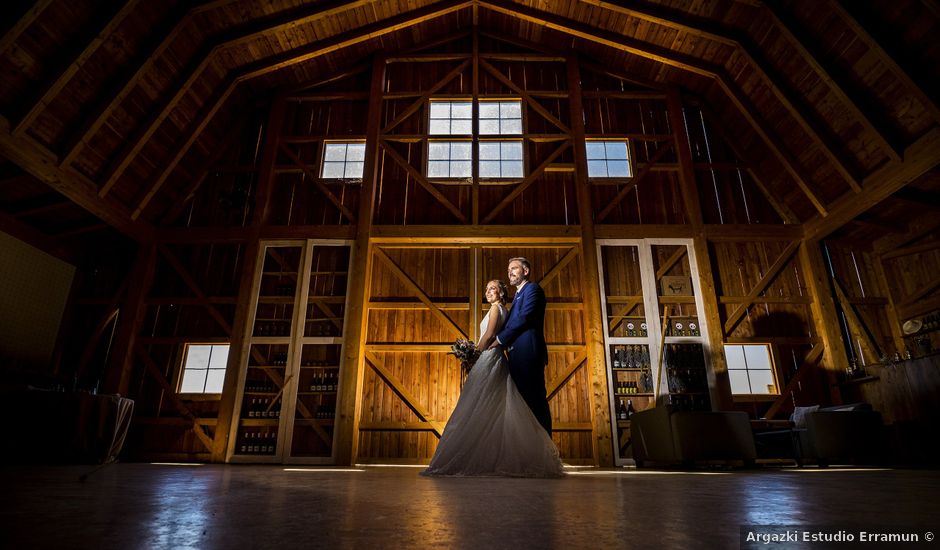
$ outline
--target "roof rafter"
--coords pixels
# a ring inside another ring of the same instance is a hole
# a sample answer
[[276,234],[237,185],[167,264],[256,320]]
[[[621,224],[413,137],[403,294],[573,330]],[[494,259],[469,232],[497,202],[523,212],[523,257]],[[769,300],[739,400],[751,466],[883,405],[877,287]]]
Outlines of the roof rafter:
[[[83,40],[86,46],[75,51],[71,59],[60,64],[64,68],[46,82],[35,94],[33,103],[24,109],[24,113],[13,129],[14,134],[19,135],[29,127],[46,107],[62,90],[83,64],[97,51],[98,47],[104,43],[126,16],[130,14],[137,5],[140,0],[126,0],[123,5],[106,13],[107,17],[102,19],[96,27],[85,33]],[[92,21],[98,21],[97,17]]]
[[15,42],[25,29],[29,27],[39,16],[54,0],[39,0],[21,16],[17,22],[0,38],[0,52],[4,52],[8,48]]
[[[735,47],[764,80],[772,92],[808,135],[815,140],[823,152],[850,186],[857,192],[861,190],[856,177],[848,167],[847,162],[838,155],[822,137],[823,131],[815,117],[800,107],[780,77],[774,74],[769,68],[769,63],[764,62],[755,45],[749,38],[735,31],[670,10],[635,4],[628,7],[600,0],[581,0],[581,1],[612,11],[643,19],[664,26],[692,34]],[[865,124],[868,120],[855,103],[848,99],[821,68],[810,56],[810,65],[822,75],[827,83]],[[870,125],[865,125],[880,138],[890,155],[898,157],[893,147],[884,140],[882,135]]]
[[745,99],[722,69],[687,55],[676,53],[664,48],[648,44],[626,36],[594,28],[547,13],[515,5],[510,7],[502,0],[480,0],[481,5],[490,9],[594,42],[602,44],[716,80],[724,92],[745,115],[746,119],[821,214],[825,215],[826,208],[808,185],[808,180],[797,167],[796,159],[779,146],[777,140],[771,137],[760,121],[755,110]]

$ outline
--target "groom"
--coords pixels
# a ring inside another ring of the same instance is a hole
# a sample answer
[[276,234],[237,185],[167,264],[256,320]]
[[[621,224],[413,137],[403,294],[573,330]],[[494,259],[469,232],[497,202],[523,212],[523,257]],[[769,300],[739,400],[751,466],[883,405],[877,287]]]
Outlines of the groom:
[[507,321],[491,346],[501,345],[508,351],[508,363],[511,376],[518,390],[538,421],[551,436],[552,422],[546,395],[544,372],[548,360],[548,356],[543,327],[546,307],[546,299],[543,291],[537,283],[528,280],[531,266],[527,258],[518,257],[510,259],[508,266],[508,275],[509,283],[517,288]]

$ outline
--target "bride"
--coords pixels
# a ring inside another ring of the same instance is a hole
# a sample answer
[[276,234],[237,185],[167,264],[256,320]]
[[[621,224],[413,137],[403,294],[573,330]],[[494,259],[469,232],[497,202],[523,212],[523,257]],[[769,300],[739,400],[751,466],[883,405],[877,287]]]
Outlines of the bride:
[[508,314],[504,306],[507,296],[507,286],[501,281],[493,280],[486,285],[485,297],[492,307],[480,325],[481,336],[476,348],[484,350],[471,369],[456,406],[447,424],[429,466],[421,475],[450,476],[556,477],[564,475],[557,448],[519,393],[511,377],[501,348],[487,349],[505,322]]

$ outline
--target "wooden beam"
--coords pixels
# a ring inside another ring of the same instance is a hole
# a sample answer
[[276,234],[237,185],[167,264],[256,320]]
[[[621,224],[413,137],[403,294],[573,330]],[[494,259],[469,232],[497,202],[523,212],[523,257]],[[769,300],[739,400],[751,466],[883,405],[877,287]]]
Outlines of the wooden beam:
[[407,108],[381,130],[382,135],[388,133],[406,119],[423,107],[430,97],[435,94],[452,80],[463,73],[470,64],[471,60],[465,60],[452,70],[423,94]]
[[139,246],[136,260],[126,279],[135,283],[130,285],[121,305],[122,320],[117,326],[109,359],[104,387],[104,392],[128,395],[129,383],[134,363],[133,359],[137,343],[146,313],[145,298],[150,289],[155,271],[157,254],[155,244]]
[[815,331],[822,339],[823,353],[822,362],[827,372],[831,400],[838,404],[842,399],[835,380],[848,369],[848,359],[839,321],[831,291],[829,286],[831,279],[823,261],[822,251],[818,241],[803,240],[799,250],[799,258],[802,275],[808,291],[814,297],[811,305],[812,321],[815,326]]
[[39,15],[43,13],[47,7],[53,3],[53,0],[37,0],[31,7],[26,10],[5,34],[0,39],[0,53],[4,53],[12,44],[16,42],[20,35],[35,22]]
[[304,162],[288,145],[281,143],[280,148],[291,161],[303,170],[308,179],[351,223],[356,223],[355,215],[345,206],[340,198],[335,196],[321,181],[319,175],[312,171]]
[[734,404],[728,372],[726,357],[722,351],[725,338],[718,304],[716,284],[717,279],[712,268],[712,261],[707,239],[701,235],[696,235],[693,239],[692,245],[698,277],[699,289],[704,310],[699,313],[700,318],[701,333],[707,336],[708,348],[706,352],[709,356],[713,378],[709,377],[708,383],[713,385],[711,392],[711,400],[718,410],[733,410]]
[[566,366],[564,370],[557,375],[552,381],[547,384],[546,389],[547,400],[551,400],[561,389],[564,384],[570,379],[586,360],[586,353],[582,352],[577,355],[573,361]]
[[791,393],[795,390],[799,388],[803,380],[809,373],[813,371],[823,355],[823,345],[816,345],[810,351],[804,359],[796,372],[775,401],[770,406],[764,416],[768,419],[773,419],[787,401],[791,399]]
[[727,318],[724,325],[724,333],[729,336],[739,322],[747,312],[750,306],[757,298],[774,280],[780,273],[800,246],[800,240],[789,243],[759,281],[748,293],[745,298],[747,300],[737,307]]
[[64,247],[54,239],[48,235],[10,215],[0,211],[0,230],[46,253],[70,264],[74,264],[75,260],[70,252],[68,248]]
[[445,313],[434,305],[434,303],[430,298],[415,282],[409,275],[407,275],[381,248],[377,247],[374,250],[374,256],[384,262],[399,281],[412,291],[428,308],[432,315],[436,317],[459,338],[467,338],[465,331],[461,328]]
[[384,151],[398,164],[423,188],[429,193],[443,206],[459,220],[463,223],[467,223],[466,215],[458,208],[451,203],[449,199],[438,190],[435,187],[422,173],[413,166],[403,157],[389,144],[384,141],[380,140],[380,143]]
[[149,242],[153,237],[153,228],[149,224],[131,219],[129,210],[123,205],[113,200],[105,200],[97,196],[95,184],[90,180],[77,172],[61,168],[54,154],[28,136],[15,137],[11,134],[9,123],[6,118],[0,116],[0,153],[15,164],[92,214],[138,242]]
[[130,70],[122,74],[118,80],[124,84],[113,93],[109,93],[89,111],[90,115],[84,117],[85,123],[66,139],[61,162],[62,168],[71,165],[82,147],[96,134],[117,107],[137,85],[158,60],[185,30],[189,23],[191,15],[196,8],[188,8],[184,3],[169,12],[166,22],[157,27],[153,33],[155,40],[142,47],[139,55],[126,65]]
[[940,121],[940,108],[932,97],[927,93],[913,80],[908,72],[887,52],[879,41],[872,37],[865,27],[861,25],[845,6],[838,2],[831,2],[827,5],[836,13],[869,49],[906,87],[908,92],[912,94],[925,108],[931,115],[935,121]]
[[429,423],[432,427],[435,433],[439,438],[443,433],[444,427],[444,423],[435,419],[429,410],[424,407],[420,402],[417,397],[404,387],[400,380],[389,371],[382,360],[372,352],[366,351],[365,357],[372,368],[379,376],[405,404],[409,408],[418,416],[421,421]]
[[667,105],[669,117],[675,140],[675,148],[680,168],[679,173],[679,182],[682,193],[683,204],[685,208],[687,223],[697,228],[702,226],[703,219],[690,142],[689,137],[686,130],[687,126],[680,94],[677,88],[669,88],[667,96]]
[[571,247],[562,258],[543,275],[539,282],[539,286],[545,286],[553,279],[559,275],[562,269],[579,256],[579,251],[577,247]]
[[[886,252],[880,255],[882,260],[924,253],[940,248],[940,239],[937,239],[916,245],[911,245]],[[940,224],[940,218],[936,221]]]
[[571,141],[579,145],[572,147],[575,168],[574,181],[580,228],[580,250],[581,258],[580,283],[583,299],[582,317],[585,343],[583,351],[588,372],[588,387],[591,409],[592,447],[594,463],[601,466],[614,466],[613,439],[609,401],[604,324],[600,293],[601,283],[597,253],[596,238],[587,168],[586,151],[583,146],[585,135],[581,79],[579,59],[572,55],[566,58],[566,87],[568,91],[568,110],[571,121]]
[[499,70],[484,59],[479,59],[479,66],[488,72],[504,85],[516,93],[534,110],[566,134],[570,133],[570,129],[556,117],[546,109],[524,89],[504,75]]
[[14,136],[22,134],[48,105],[63,89],[71,79],[124,20],[137,6],[139,0],[124,0],[123,4],[107,6],[94,14],[88,27],[82,29],[82,37],[77,40],[85,43],[83,47],[72,50],[68,48],[61,50],[65,55],[57,62],[57,67],[64,67],[55,75],[32,90],[30,96],[32,103],[26,106],[23,115],[13,129]]
[[232,327],[228,320],[211,302],[173,252],[161,243],[157,248],[173,269],[180,277],[186,285],[196,296],[207,310],[211,317],[213,317],[225,333],[230,336],[232,333]]
[[825,217],[818,216],[804,224],[804,240],[817,240],[825,237],[852,219],[866,211],[923,174],[940,164],[940,127],[935,127],[905,150],[902,163],[893,163],[886,165],[864,178],[863,183],[865,193],[858,195],[852,193],[844,194],[831,205],[831,212]]
[[897,162],[901,161],[900,150],[887,138],[888,128],[880,128],[868,115],[865,109],[858,107],[862,102],[850,95],[847,83],[841,78],[837,78],[833,71],[826,68],[813,51],[819,51],[825,48],[813,42],[807,34],[800,29],[800,25],[775,2],[762,2],[766,13],[770,14],[776,27],[781,33],[795,48],[800,55],[821,78],[840,101],[844,105],[850,109],[854,117],[879,141],[883,150],[893,161]]
[[881,347],[874,337],[871,331],[847,295],[838,280],[835,276],[832,280],[836,295],[841,307],[842,311],[850,325],[854,325],[857,336],[863,338],[871,351],[874,355],[873,359],[876,360],[881,357],[883,353]]
[[919,250],[918,246],[930,245],[930,242],[917,245],[909,244],[921,239],[940,228],[940,217],[935,213],[929,213],[912,220],[908,226],[908,232],[902,235],[886,235],[874,241],[874,250],[883,260],[908,254],[907,249],[914,253]]
[[202,443],[206,449],[211,451],[213,447],[213,440],[206,434],[198,420],[199,420],[179,398],[176,393],[175,389],[170,385],[163,374],[148,353],[144,350],[138,347],[136,350],[138,356],[144,364],[147,370],[163,391],[167,398],[184,418],[191,424],[191,428],[197,437]]
[[480,224],[486,224],[493,220],[502,210],[508,206],[543,173],[547,167],[551,165],[555,159],[571,145],[571,141],[565,141],[553,152],[534,170],[530,173],[505,197],[494,207],[490,211],[488,215],[483,218]]

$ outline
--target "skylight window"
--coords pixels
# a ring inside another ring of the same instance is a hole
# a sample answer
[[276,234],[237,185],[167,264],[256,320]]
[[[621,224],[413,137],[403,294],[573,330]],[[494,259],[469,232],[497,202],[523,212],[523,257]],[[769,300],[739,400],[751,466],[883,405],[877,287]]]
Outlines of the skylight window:
[[325,146],[321,174],[321,178],[328,179],[362,179],[363,175],[365,155],[365,142],[327,142]]
[[627,178],[632,176],[629,158],[629,149],[625,140],[588,140],[586,144],[586,153],[588,169],[588,178]]

